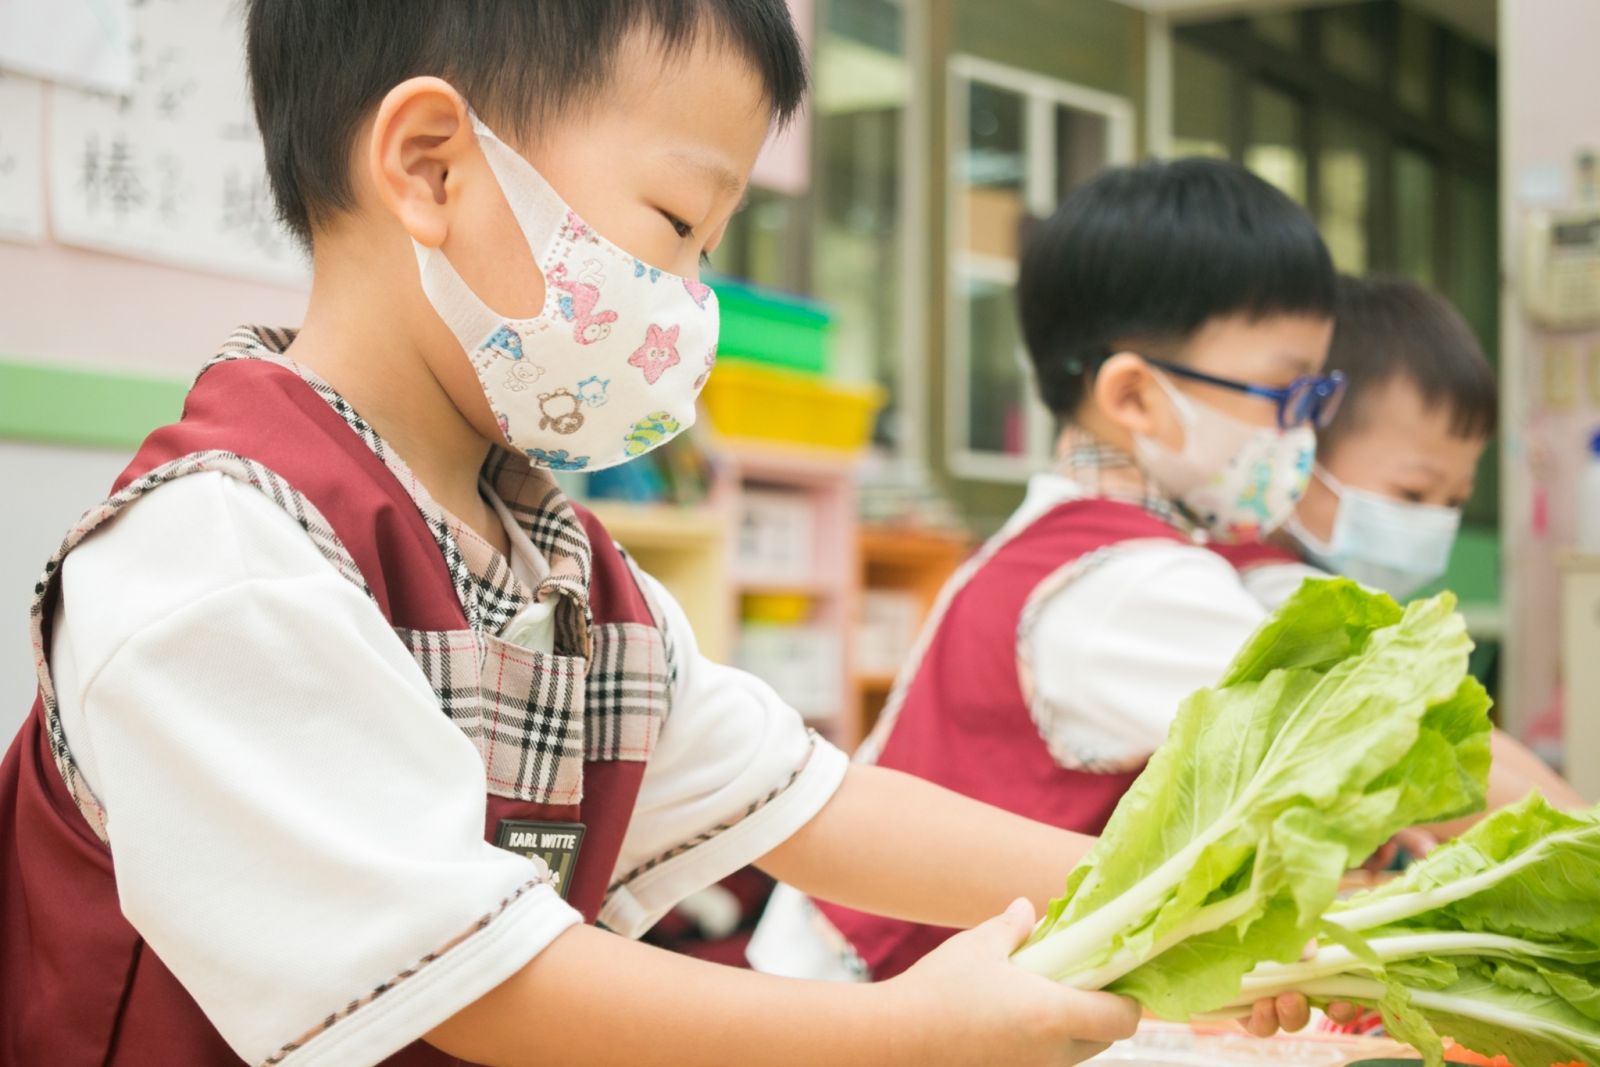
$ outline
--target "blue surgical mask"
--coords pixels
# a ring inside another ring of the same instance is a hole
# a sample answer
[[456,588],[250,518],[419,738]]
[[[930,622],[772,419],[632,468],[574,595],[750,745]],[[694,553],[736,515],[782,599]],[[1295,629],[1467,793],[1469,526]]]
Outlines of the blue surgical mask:
[[1287,523],[1284,530],[1298,543],[1306,559],[1322,568],[1403,599],[1444,575],[1461,520],[1460,509],[1397,500],[1344,485],[1319,466],[1313,475],[1333,493],[1339,502],[1330,540],[1324,541],[1309,532],[1296,516]]

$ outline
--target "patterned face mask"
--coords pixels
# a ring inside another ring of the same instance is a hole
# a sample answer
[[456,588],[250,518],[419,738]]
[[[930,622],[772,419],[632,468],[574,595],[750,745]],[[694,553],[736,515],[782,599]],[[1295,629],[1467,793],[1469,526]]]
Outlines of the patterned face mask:
[[1292,514],[1308,483],[1314,460],[1316,437],[1310,425],[1289,429],[1252,426],[1206,406],[1196,404],[1170,384],[1164,375],[1155,372],[1184,425],[1184,448],[1176,452],[1151,439],[1139,436],[1135,442],[1138,461],[1160,488],[1184,506],[1218,542],[1235,543],[1257,540],[1281,526]]
[[533,318],[508,319],[485,306],[440,251],[414,242],[426,297],[468,354],[506,443],[537,466],[564,471],[593,470],[617,465],[652,450],[694,424],[697,398],[714,364],[719,319],[715,294],[705,284],[651,267],[600,236],[576,214],[530,164],[473,116],[477,139],[545,279],[545,303]]

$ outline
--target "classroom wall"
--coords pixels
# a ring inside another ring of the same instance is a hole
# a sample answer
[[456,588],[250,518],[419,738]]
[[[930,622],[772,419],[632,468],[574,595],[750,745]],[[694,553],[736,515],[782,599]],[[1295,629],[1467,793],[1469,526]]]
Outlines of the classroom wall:
[[0,643],[0,748],[7,742],[28,712],[35,690],[28,615],[34,586],[65,532],[87,507],[103,498],[106,488],[126,464],[129,456],[121,450],[75,448],[0,440],[0,486],[8,499],[26,501],[26,508],[18,508],[20,521],[0,524]]
[[[1600,424],[1600,409],[1587,382],[1600,365],[1600,330],[1556,335],[1533,327],[1522,313],[1517,296],[1524,223],[1531,205],[1551,199],[1551,179],[1563,178],[1570,187],[1574,154],[1582,149],[1600,149],[1600,68],[1593,60],[1594,41],[1600,40],[1600,4],[1585,0],[1502,0],[1500,7],[1502,190],[1501,220],[1504,278],[1502,342],[1504,423],[1501,496],[1507,641],[1502,717],[1511,727],[1524,729],[1549,712],[1557,698],[1559,669],[1557,553],[1573,538],[1577,479],[1587,435]],[[1547,376],[1554,358],[1574,358],[1579,382],[1571,403],[1548,400]]]

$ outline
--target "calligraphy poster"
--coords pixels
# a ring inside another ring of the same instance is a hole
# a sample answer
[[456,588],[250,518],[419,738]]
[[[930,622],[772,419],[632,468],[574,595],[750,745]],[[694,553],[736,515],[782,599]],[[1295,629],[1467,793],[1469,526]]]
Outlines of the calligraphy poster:
[[49,178],[51,221],[57,241],[187,267],[286,284],[303,283],[309,274],[304,257],[274,216],[245,77],[240,5],[203,0],[142,0],[133,7],[132,42],[134,65],[132,93],[117,96],[54,86],[49,97]]
[[43,129],[44,87],[41,82],[23,75],[0,73],[0,239],[32,243],[38,243],[44,235],[43,164]]

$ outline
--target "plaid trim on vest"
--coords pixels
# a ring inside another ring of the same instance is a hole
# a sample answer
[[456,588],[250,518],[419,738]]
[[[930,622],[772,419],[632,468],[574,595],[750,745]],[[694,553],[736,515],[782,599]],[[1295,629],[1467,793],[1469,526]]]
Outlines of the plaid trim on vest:
[[[477,747],[484,761],[491,794],[563,806],[581,801],[584,760],[647,761],[667,713],[678,668],[658,609],[651,604],[656,626],[625,623],[595,624],[588,600],[594,565],[588,535],[568,500],[550,475],[505,448],[491,451],[480,479],[502,502],[550,566],[549,575],[533,590],[514,575],[506,560],[439,505],[399,455],[330,384],[284,354],[295,332],[242,326],[208,365],[255,358],[292,370],[336,411],[408,491],[440,549],[471,628],[466,632],[396,630],[428,679],[442,707]],[[555,600],[555,654],[522,648],[499,637],[508,622],[535,601]]]

